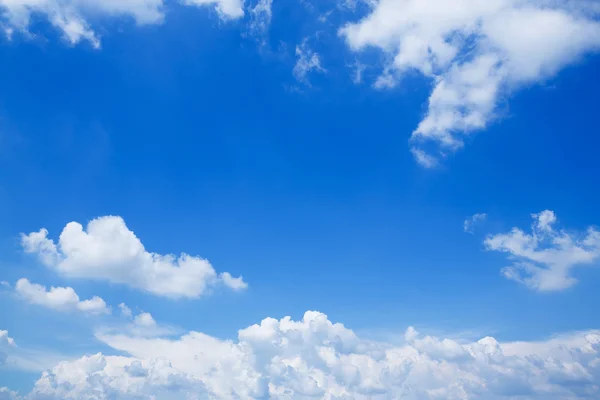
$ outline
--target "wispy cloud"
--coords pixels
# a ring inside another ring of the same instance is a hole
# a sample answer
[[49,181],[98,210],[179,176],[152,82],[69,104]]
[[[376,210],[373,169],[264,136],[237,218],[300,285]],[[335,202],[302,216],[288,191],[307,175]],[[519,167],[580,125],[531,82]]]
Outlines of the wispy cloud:
[[[91,25],[89,21],[99,19],[96,17],[113,17],[117,16],[132,18],[139,25],[158,24],[162,23],[165,17],[165,9],[166,5],[164,0],[133,0],[123,1],[89,0],[85,1],[73,0],[0,0],[0,21],[4,26],[5,32],[10,39],[17,32],[28,34],[34,15],[44,15],[54,27],[61,31],[66,41],[73,45],[83,41],[88,41],[94,48],[99,48],[101,43],[99,36]],[[213,6],[222,19],[235,19],[244,16],[243,0],[185,0],[181,3],[190,6]]]
[[512,265],[503,269],[502,272],[505,277],[523,284],[535,290],[544,291],[555,291],[567,289],[578,281],[571,275],[572,269],[578,266],[592,264],[600,260],[600,232],[591,227],[584,232],[575,232],[569,233],[564,230],[558,230],[554,227],[557,221],[556,214],[548,209],[532,216],[534,220],[530,234],[516,227],[507,233],[491,235],[485,239],[485,245],[488,250],[507,253],[513,261]]
[[87,300],[81,300],[73,288],[69,287],[51,287],[49,291],[42,285],[32,283],[28,280],[24,278],[18,281],[15,286],[15,291],[19,297],[30,303],[58,311],[78,311],[92,315],[111,314],[110,309],[102,298],[96,296]]
[[483,213],[476,213],[470,217],[465,220],[463,224],[463,228],[464,232],[469,233],[473,233],[476,226],[481,223],[485,221],[487,218],[487,214]]
[[305,38],[300,45],[297,46],[295,51],[296,57],[296,63],[293,70],[293,76],[300,82],[309,85],[308,74],[317,72],[324,73],[327,71],[321,66],[321,59],[319,54],[310,48],[308,41],[308,38]]

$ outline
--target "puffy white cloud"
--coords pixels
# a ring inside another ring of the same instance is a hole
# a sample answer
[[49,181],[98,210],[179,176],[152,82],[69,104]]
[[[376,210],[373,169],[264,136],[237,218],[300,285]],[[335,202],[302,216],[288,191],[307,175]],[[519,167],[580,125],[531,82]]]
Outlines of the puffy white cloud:
[[300,45],[297,46],[295,51],[297,60],[293,70],[293,75],[300,83],[309,84],[308,79],[308,74],[312,72],[327,72],[321,65],[321,60],[319,54],[311,49],[308,43],[308,38],[305,38]]
[[389,56],[382,77],[374,86],[387,87],[398,82],[407,72],[416,71],[433,79],[434,83],[427,113],[412,135],[411,145],[416,160],[425,167],[435,167],[440,158],[462,146],[464,136],[474,131],[483,129],[495,118],[499,99],[522,86],[539,82],[551,77],[564,67],[577,61],[585,54],[600,49],[600,28],[598,4],[590,1],[512,0],[381,0],[366,2],[373,8],[360,22],[347,24],[339,31],[353,51],[359,51],[369,47],[379,48]]
[[[51,24],[61,31],[65,39],[73,45],[83,40],[87,40],[95,47],[100,47],[100,40],[87,20],[96,17],[131,17],[140,25],[161,23],[164,18],[165,0],[0,0],[0,17],[6,26],[5,30],[9,37],[16,31],[27,33],[30,26],[32,15],[37,14],[45,15]],[[185,0],[182,4],[198,6],[214,6],[222,18],[231,19],[243,16],[243,0]]]
[[524,284],[533,289],[541,291],[552,291],[563,290],[570,287],[577,282],[571,275],[571,270],[576,266],[592,264],[600,259],[600,232],[591,227],[586,232],[572,233],[555,229],[554,225],[557,220],[554,212],[548,210],[532,215],[534,220],[531,235],[516,227],[507,233],[488,236],[485,240],[485,245],[488,250],[507,252],[514,261],[513,265],[502,270],[503,275],[508,278]]
[[381,399],[398,398],[410,400],[513,400],[519,398],[530,400],[591,399],[600,397],[600,331],[579,332],[540,342],[500,343],[489,336],[471,344],[422,335],[409,327],[404,345],[398,346],[364,340],[342,325],[331,323],[325,315],[317,312],[307,312],[301,321],[294,321],[287,317],[280,320],[267,318],[259,324],[240,330],[237,341],[221,340],[196,332],[191,332],[178,339],[140,338],[123,335],[99,336],[108,346],[126,353],[127,357],[104,356],[100,354],[60,364],[43,375],[27,398],[32,399],[181,399],[203,398],[226,399]]
[[78,310],[88,314],[96,315],[105,314],[110,314],[110,310],[103,299],[96,296],[90,299],[81,301],[74,289],[70,287],[51,287],[49,291],[42,285],[31,283],[28,279],[22,278],[15,284],[15,292],[22,298],[29,303],[60,311],[74,311]]
[[206,293],[209,289],[218,285],[226,286],[234,290],[240,290],[248,287],[241,278],[232,278],[230,274],[217,274],[211,264],[205,259],[184,254],[178,257],[147,252],[141,242],[120,217],[109,216],[97,218],[89,222],[85,231],[80,223],[72,222],[67,224],[61,234],[57,245],[48,237],[48,231],[44,229],[22,236],[22,244],[25,252],[37,254],[42,262],[66,276],[110,281],[114,283],[125,284],[157,295],[175,298],[185,297],[196,298]]
[[476,213],[464,221],[463,226],[464,231],[468,233],[473,233],[475,226],[480,223],[484,222],[487,218],[487,214],[483,213]]

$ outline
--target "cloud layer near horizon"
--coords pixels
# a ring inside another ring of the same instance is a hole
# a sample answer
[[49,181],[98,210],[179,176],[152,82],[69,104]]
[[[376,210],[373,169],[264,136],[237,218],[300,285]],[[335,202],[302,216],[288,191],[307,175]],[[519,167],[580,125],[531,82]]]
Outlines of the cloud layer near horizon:
[[362,339],[341,324],[333,323],[323,313],[307,312],[301,320],[267,318],[259,324],[240,330],[237,341],[222,340],[197,332],[190,332],[176,339],[140,337],[127,334],[96,335],[102,342],[127,356],[108,356],[98,354],[62,363],[44,373],[26,399],[36,400],[73,399],[119,400],[130,399],[182,399],[201,398],[224,399],[353,399],[462,400],[466,399],[507,400],[520,396],[532,400],[591,399],[600,395],[600,331],[580,332],[539,342],[500,343],[491,337],[468,343],[422,335],[410,327],[406,332],[404,345],[397,346]]

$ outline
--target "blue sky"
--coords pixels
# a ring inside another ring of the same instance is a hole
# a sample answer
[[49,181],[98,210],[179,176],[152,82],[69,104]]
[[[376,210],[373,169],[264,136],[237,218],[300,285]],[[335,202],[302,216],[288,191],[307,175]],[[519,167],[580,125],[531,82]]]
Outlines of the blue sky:
[[[334,335],[338,322],[378,349],[414,349],[428,367],[447,336],[475,358],[472,343],[492,335],[507,356],[551,355],[570,366],[584,338],[600,360],[598,324],[600,237],[594,227],[600,225],[597,109],[600,27],[596,5],[577,1],[544,9],[540,1],[525,1],[523,7],[508,0],[482,10],[479,0],[460,1],[468,7],[445,32],[434,15],[402,9],[404,2],[265,2],[273,17],[252,13],[256,4],[226,0],[186,5],[158,0],[131,2],[121,10],[68,3],[67,9],[50,0],[37,10],[29,0],[0,1],[1,25],[15,32],[0,39],[0,219],[0,280],[6,282],[0,294],[0,327],[17,345],[1,341],[0,374],[0,398],[83,398],[90,384],[72,381],[73,390],[36,382],[47,368],[58,376],[82,357],[102,357],[102,365],[118,365],[117,354],[159,375],[155,352],[139,349],[160,338],[175,346],[193,331],[239,346],[250,343],[256,358],[264,349],[265,332],[241,331],[270,316],[279,322],[279,340],[291,335],[282,318],[290,316],[312,335],[300,348],[276,348],[282,358],[327,345],[306,310],[323,312]],[[524,387],[521,398],[488,384],[484,393],[465,384],[461,374],[473,367],[448,357],[455,369],[445,381],[435,382],[413,375],[401,389],[399,378],[372,388],[360,366],[361,383],[350,383],[326,369],[308,373],[298,366],[293,378],[277,376],[263,364],[250,366],[271,388],[225,389],[187,361],[173,356],[172,368],[186,375],[186,384],[145,384],[126,388],[113,376],[97,399],[162,398],[309,398],[306,377],[316,381],[316,398],[334,399],[343,387],[348,398],[434,398],[441,387],[446,399],[461,398],[449,388],[457,381],[472,399],[590,399],[597,395],[600,371],[591,358],[575,361],[586,372],[570,386],[543,367],[534,366],[550,383],[506,381],[503,386]],[[146,252],[163,255],[183,253],[209,260],[216,276],[205,278],[176,269],[165,269],[162,278],[147,278],[151,270],[182,267],[175,259],[156,264]],[[481,35],[456,46],[458,54],[446,63],[436,35],[453,47],[464,23],[481,20]],[[496,38],[496,25],[518,23],[522,17],[540,26],[534,34],[523,31],[513,44]],[[87,223],[108,215],[121,217],[98,228],[105,236],[97,242],[85,235]],[[44,263],[40,237],[22,236],[46,228],[56,257]],[[69,222],[81,223],[83,235],[58,240]],[[403,41],[406,37],[430,40],[424,56]],[[71,288],[79,299],[46,296],[51,287]],[[478,364],[476,375],[489,382],[505,379]],[[567,357],[554,351],[556,334],[573,350]],[[81,302],[99,296],[106,307],[87,308]],[[463,223],[476,214],[485,214],[466,233]],[[402,29],[407,13],[422,30]],[[479,58],[494,61],[482,74],[476,68]],[[337,356],[367,353],[346,346]],[[33,10],[29,23],[19,25],[24,10]],[[410,325],[422,332],[417,340],[407,330]],[[81,23],[86,33],[78,37],[74,23]],[[131,309],[131,316],[119,312],[121,302]],[[237,372],[227,370],[226,380],[238,379]],[[321,374],[336,376],[335,388]],[[55,24],[57,16],[63,16],[70,25]],[[214,359],[230,359],[231,348]],[[142,241],[141,251],[126,233]],[[549,26],[548,40],[537,39]],[[109,374],[103,366],[92,374]],[[199,366],[215,361],[198,359]]]

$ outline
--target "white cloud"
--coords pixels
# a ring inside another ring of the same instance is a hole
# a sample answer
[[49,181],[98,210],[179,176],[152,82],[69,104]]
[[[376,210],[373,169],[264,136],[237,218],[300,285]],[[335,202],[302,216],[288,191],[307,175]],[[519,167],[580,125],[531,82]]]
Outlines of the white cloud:
[[134,320],[134,323],[139,326],[144,327],[152,327],[156,326],[156,322],[150,313],[144,312],[137,315]]
[[591,227],[585,232],[570,232],[555,229],[554,225],[557,220],[554,212],[548,210],[532,215],[534,220],[531,235],[516,227],[507,233],[488,236],[485,240],[486,249],[508,253],[514,262],[512,266],[503,269],[502,273],[508,278],[524,284],[533,289],[541,291],[554,291],[567,289],[577,282],[571,275],[571,270],[576,266],[587,265],[597,262],[600,257],[600,232]]
[[15,400],[19,399],[19,397],[17,393],[8,389],[9,388],[4,387],[0,387],[0,400]]
[[226,272],[220,274],[220,277],[225,285],[230,288],[234,290],[242,290],[247,289],[248,285],[247,283],[243,281],[242,277],[240,277],[234,278],[230,273]]
[[8,331],[4,330],[0,330],[0,366],[5,364],[8,356],[7,352],[16,346],[14,339],[8,336]]
[[260,38],[261,44],[265,44],[266,41],[265,36],[267,34],[272,18],[272,4],[273,0],[258,0],[254,6],[249,9],[250,18],[249,29],[251,33]]
[[[65,39],[72,44],[76,44],[83,40],[87,40],[95,47],[100,47],[100,39],[87,21],[96,17],[130,17],[139,25],[162,23],[164,18],[165,0],[0,0],[0,21],[6,25],[5,30],[10,37],[15,31],[28,32],[33,14],[45,15],[51,24],[61,31]],[[222,18],[231,19],[243,16],[242,0],[184,0],[183,4],[198,6],[214,6]]]
[[432,162],[461,147],[465,135],[485,128],[495,118],[499,100],[522,86],[540,82],[554,75],[564,67],[580,60],[583,55],[600,49],[600,23],[597,3],[587,1],[513,0],[381,0],[369,3],[372,8],[369,14],[359,22],[347,24],[339,31],[353,51],[359,51],[369,47],[379,48],[389,56],[389,61],[384,67],[383,88],[396,83],[405,73],[416,70],[434,80],[434,88],[430,96],[427,114],[412,134],[411,144],[416,160],[427,168],[437,165]]
[[124,303],[120,303],[118,306],[119,309],[121,313],[121,317],[122,316],[126,318],[131,318],[132,316],[132,312],[130,308],[126,305]]
[[103,299],[96,296],[90,299],[81,301],[76,292],[70,287],[52,287],[49,291],[42,285],[31,283],[27,279],[23,278],[16,283],[15,292],[22,298],[29,303],[60,311],[74,311],[78,310],[87,314],[97,315],[104,314],[110,314],[110,310]]
[[411,327],[406,331],[406,344],[398,346],[364,340],[340,324],[332,324],[324,314],[308,311],[301,321],[267,318],[260,323],[239,331],[237,341],[221,340],[196,332],[191,332],[177,339],[143,338],[124,335],[97,336],[108,345],[129,355],[125,357],[96,355],[61,363],[43,375],[27,398],[33,400],[71,399],[92,398],[100,400],[213,398],[218,399],[335,399],[380,400],[392,398],[411,400],[513,400],[519,398],[530,400],[592,399],[600,396],[600,331],[579,332],[539,342],[500,343],[489,336],[476,342],[464,342],[421,335]]
[[436,167],[439,163],[437,158],[430,155],[424,151],[420,149],[416,148],[411,148],[411,152],[419,164],[426,168],[432,168]]
[[202,6],[211,5],[215,6],[218,13],[224,19],[234,19],[242,17],[244,15],[243,4],[243,0],[183,0],[182,3],[188,5]]
[[464,231],[468,233],[473,233],[475,226],[483,222],[487,219],[487,214],[483,213],[476,213],[464,221],[463,226]]
[[[25,349],[17,346],[14,339],[9,336],[8,331],[4,330],[0,330],[0,371],[7,369],[22,371],[39,373],[52,367],[64,360],[69,359],[63,354],[56,353],[31,349]],[[5,388],[4,393],[0,387],[0,400],[5,399],[1,396],[7,396],[12,393]]]
[[327,72],[321,65],[321,60],[319,54],[314,51],[309,47],[308,38],[305,38],[300,45],[297,46],[295,51],[297,59],[293,72],[294,77],[300,82],[305,84],[309,84],[308,79],[308,74],[312,72]]
[[115,283],[124,284],[147,291],[156,295],[178,298],[182,297],[196,298],[206,293],[209,289],[218,285],[226,286],[234,290],[241,290],[247,286],[241,278],[233,278],[229,275],[218,275],[208,260],[184,254],[178,257],[147,252],[141,242],[120,217],[108,216],[92,220],[85,231],[82,225],[76,222],[68,223],[62,231],[57,245],[48,237],[48,231],[44,229],[22,236],[22,244],[26,252],[37,254],[44,263],[64,275],[71,277],[104,280]]

